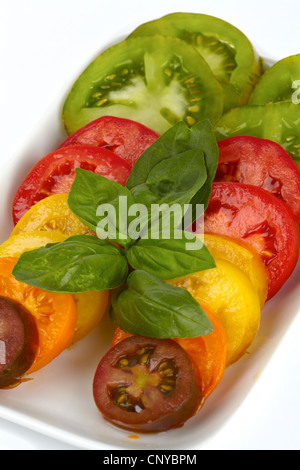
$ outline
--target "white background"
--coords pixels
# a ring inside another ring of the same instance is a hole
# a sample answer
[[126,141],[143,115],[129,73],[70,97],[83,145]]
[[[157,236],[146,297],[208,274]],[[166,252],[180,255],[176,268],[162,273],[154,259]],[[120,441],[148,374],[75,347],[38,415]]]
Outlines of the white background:
[[[20,149],[58,95],[64,93],[80,71],[100,51],[113,42],[128,34],[141,23],[174,11],[185,11],[211,14],[231,22],[249,37],[262,55],[277,60],[296,53],[300,53],[300,0],[250,0],[246,2],[239,0],[149,0],[111,0],[0,0],[0,119],[1,139],[0,162],[5,165],[10,154]],[[271,362],[239,413],[235,414],[224,428],[205,444],[207,449],[229,449],[233,450],[262,449],[300,449],[300,373],[300,320],[299,314]],[[73,448],[0,419],[0,449],[69,449]]]

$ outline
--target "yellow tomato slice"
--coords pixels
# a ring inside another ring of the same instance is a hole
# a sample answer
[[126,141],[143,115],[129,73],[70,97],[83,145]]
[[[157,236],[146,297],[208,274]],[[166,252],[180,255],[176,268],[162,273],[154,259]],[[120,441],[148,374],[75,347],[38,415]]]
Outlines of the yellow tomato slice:
[[107,310],[109,305],[109,292],[107,291],[98,292],[94,291],[89,292],[85,293],[73,294],[76,302],[77,314],[77,320],[75,328],[75,334],[72,342],[73,344],[79,341],[88,335],[100,322]]
[[18,235],[12,236],[0,246],[0,257],[20,257],[22,253],[33,250],[51,243],[56,243],[64,241],[66,238],[66,236],[60,232],[45,232],[35,231],[33,232],[29,232],[19,233]]
[[58,231],[67,236],[82,234],[94,235],[94,233],[79,220],[70,210],[67,202],[68,194],[55,194],[40,201],[29,209],[29,211],[22,217],[13,230],[10,236],[14,236],[24,232],[41,231],[47,231],[49,232]]
[[260,299],[261,309],[264,305],[268,296],[269,274],[265,266],[258,253],[247,246],[228,237],[210,234],[204,234],[204,243],[214,258],[215,259],[222,259],[230,262],[236,266],[248,276],[259,296]]
[[[73,295],[76,305],[77,315],[77,319],[75,327],[75,334],[72,341],[74,343],[80,340],[90,333],[99,323],[107,309],[109,301],[109,295],[108,291],[99,292],[93,291]],[[44,246],[47,244],[61,242],[67,238],[66,234],[57,231],[51,232],[35,231],[33,232],[25,232],[12,236],[0,246],[0,258],[9,257],[19,258],[22,253]]]
[[228,366],[239,360],[246,352],[256,337],[260,323],[260,311],[261,313],[260,300],[258,294],[250,280],[244,272],[233,264],[228,261],[220,259],[215,259],[217,268],[190,275],[186,277],[170,281],[171,284],[187,289],[200,304],[209,306],[217,316],[221,322],[226,332],[228,343],[228,355],[227,364]]

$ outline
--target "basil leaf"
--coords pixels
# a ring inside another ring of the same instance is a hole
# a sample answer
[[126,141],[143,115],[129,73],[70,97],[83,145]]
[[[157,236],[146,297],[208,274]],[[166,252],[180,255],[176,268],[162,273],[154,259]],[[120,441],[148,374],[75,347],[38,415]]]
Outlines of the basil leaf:
[[200,122],[193,126],[192,131],[192,144],[204,152],[205,161],[207,173],[207,179],[205,183],[194,196],[190,202],[193,207],[193,221],[196,217],[196,211],[195,206],[203,203],[205,211],[207,207],[212,189],[212,184],[214,180],[218,166],[219,154],[219,150],[214,132],[212,127],[210,121],[206,120]]
[[122,289],[113,295],[112,302],[112,306],[110,312],[112,319],[116,321],[121,329],[128,333],[150,337],[166,339],[169,338],[189,338],[203,336],[212,332],[212,327],[211,323],[199,304],[191,295],[188,291],[171,285],[144,271],[134,271],[129,276],[127,281],[128,287]]
[[174,203],[187,204],[205,183],[207,179],[207,172],[203,153],[202,149],[196,146],[197,140],[193,135],[193,128],[191,129],[182,121],[171,128],[150,146],[140,157],[135,164],[128,179],[126,186],[131,192],[136,202],[143,203],[149,208],[151,204],[158,203]]
[[189,274],[206,270],[216,267],[215,262],[208,250],[203,244],[201,240],[191,233],[188,240],[186,237],[186,232],[177,231],[173,234],[172,239],[163,239],[161,235],[158,240],[148,239],[141,239],[134,245],[125,251],[128,262],[132,268],[145,271],[154,275],[161,279],[167,280],[185,276]]
[[114,289],[124,284],[128,273],[128,267],[126,259],[115,246],[109,242],[90,236],[81,235],[70,238],[61,243],[49,244],[44,247],[22,254],[15,266],[12,273],[16,279],[25,283],[51,292],[62,293],[79,293],[93,290],[100,291],[108,289]]
[[71,188],[68,199],[68,204],[71,210],[84,224],[97,233],[100,238],[107,238],[124,246],[130,245],[131,241],[127,231],[128,221],[128,208],[135,203],[130,191],[114,181],[111,181],[102,176],[86,170],[76,169],[76,176]]
[[143,153],[136,162],[126,183],[126,187],[131,190],[135,187],[144,183],[145,183],[150,172],[157,164],[164,160],[191,149],[188,144],[189,136],[189,127],[182,121],[180,121],[162,135],[150,146]]
[[207,173],[204,159],[204,155],[202,151],[197,149],[193,149],[179,154],[170,159],[165,159],[158,163],[149,173],[146,182],[133,188],[131,192],[134,198],[138,203],[142,203],[149,207],[153,204],[188,204],[192,198],[199,189],[203,186],[207,179]]

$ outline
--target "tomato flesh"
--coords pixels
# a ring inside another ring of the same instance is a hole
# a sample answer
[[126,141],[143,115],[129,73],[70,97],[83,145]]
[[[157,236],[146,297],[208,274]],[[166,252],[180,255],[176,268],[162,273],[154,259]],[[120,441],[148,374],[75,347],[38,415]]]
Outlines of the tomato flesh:
[[248,100],[251,93],[261,74],[261,63],[250,42],[245,35],[231,24],[218,18],[203,14],[187,13],[178,12],[169,14],[160,18],[141,25],[131,33],[130,37],[140,37],[158,34],[180,38],[189,44],[193,45],[209,65],[215,77],[222,86],[224,99],[224,111],[245,104]]
[[93,145],[99,147],[103,147],[111,151],[128,162],[132,167],[140,155],[160,136],[156,132],[141,124],[132,120],[109,116],[104,116],[91,122],[74,133],[70,136],[61,144],[59,148],[71,145]]
[[224,183],[214,183],[208,207],[204,219],[204,228],[206,233],[213,233],[221,235],[226,235],[234,239],[240,240],[248,244],[257,250],[268,269],[269,273],[268,299],[274,296],[280,289],[292,273],[297,263],[299,255],[299,229],[289,208],[280,200],[265,190],[254,186],[237,183]]
[[13,218],[15,225],[29,209],[32,206],[41,200],[54,194],[61,194],[69,192],[75,177],[75,169],[79,168],[93,172],[101,175],[120,184],[125,185],[130,173],[131,169],[130,165],[112,152],[106,149],[88,145],[73,145],[57,150],[43,157],[33,168],[20,186],[15,196],[13,204]]
[[235,182],[257,186],[262,188],[268,191],[288,205],[298,221],[300,221],[300,170],[287,152],[279,145],[271,141],[254,137],[244,136],[237,136],[218,142],[219,152],[219,163],[215,179],[216,182]]
[[190,126],[206,118],[210,119],[212,123],[216,122],[223,112],[223,102],[222,89],[212,73],[210,68],[194,47],[177,38],[156,35],[148,37],[129,38],[107,49],[94,60],[81,74],[73,85],[63,107],[63,119],[67,133],[71,134],[90,122],[102,116],[115,116],[139,122],[160,134],[165,132],[177,122],[183,120]]
[[93,392],[96,405],[105,418],[117,426],[127,429],[143,432],[157,432],[180,426],[197,412],[202,400],[202,396],[196,384],[195,375],[192,361],[187,354],[178,344],[171,340],[154,339],[137,336],[133,336],[120,342],[110,349],[102,359],[96,371],[93,384]]

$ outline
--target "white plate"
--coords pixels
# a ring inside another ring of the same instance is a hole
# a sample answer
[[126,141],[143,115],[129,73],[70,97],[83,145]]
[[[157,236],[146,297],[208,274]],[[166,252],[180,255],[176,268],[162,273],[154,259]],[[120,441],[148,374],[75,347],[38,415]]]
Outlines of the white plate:
[[[93,401],[91,386],[96,367],[102,355],[109,347],[112,334],[111,324],[106,317],[100,328],[79,344],[66,351],[52,363],[34,375],[34,380],[9,391],[0,391],[0,417],[66,443],[85,449],[203,449],[211,442],[220,442],[217,437],[222,436],[223,442],[228,442],[229,437],[226,433],[233,422],[243,433],[250,424],[252,440],[256,430],[266,425],[259,419],[272,396],[272,388],[279,385],[278,365],[285,366],[281,361],[284,351],[289,351],[289,343],[293,336],[293,331],[299,331],[299,322],[296,316],[300,309],[300,286],[298,282],[300,273],[300,265],[282,290],[263,310],[262,322],[259,334],[250,352],[238,364],[227,370],[222,382],[207,402],[201,412],[181,429],[162,434],[141,436],[137,441],[128,437],[132,434],[117,429],[106,423],[96,409]],[[1,190],[0,235],[2,241],[9,236],[12,227],[10,209],[13,196],[17,187],[26,173],[39,158],[55,148],[66,137],[60,121],[61,105],[64,99],[64,92],[57,94],[54,105],[20,151],[1,160],[0,186]],[[133,25],[128,21],[128,28],[121,27],[123,18],[119,18],[117,30],[120,34],[129,33],[138,21]],[[82,69],[91,58],[86,56],[80,63],[74,66],[76,79],[77,68]],[[276,433],[280,432],[284,435],[282,427],[288,423],[288,418],[285,422],[279,421]],[[287,369],[292,370],[295,358],[290,358]],[[266,443],[272,436],[272,432],[269,425],[268,430],[271,434],[264,439]],[[160,13],[149,14],[149,18],[159,17]],[[299,383],[296,379],[287,388]],[[189,11],[197,11],[197,8],[188,8]],[[288,413],[294,411],[287,406]],[[295,431],[299,434],[299,426]]]

